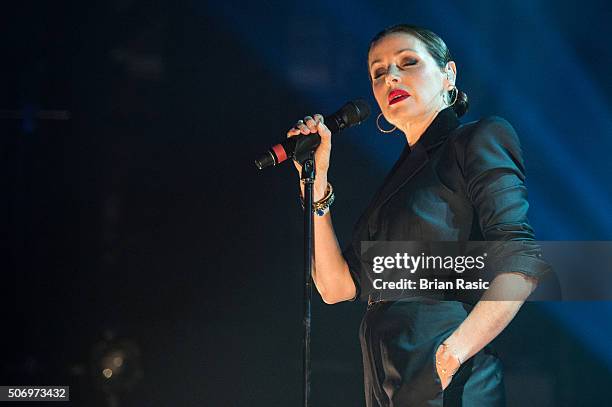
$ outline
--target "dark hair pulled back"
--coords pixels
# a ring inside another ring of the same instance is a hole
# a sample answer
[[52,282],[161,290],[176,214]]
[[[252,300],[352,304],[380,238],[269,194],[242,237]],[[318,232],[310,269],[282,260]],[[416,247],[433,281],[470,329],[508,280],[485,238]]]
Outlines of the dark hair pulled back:
[[[441,70],[445,69],[447,63],[453,59],[447,46],[440,36],[429,30],[418,26],[405,24],[399,24],[387,28],[377,34],[371,41],[368,50],[368,55],[374,45],[383,38],[394,33],[406,33],[415,37],[421,41],[425,46],[427,50]],[[456,100],[452,106],[458,117],[463,116],[467,111],[469,106],[467,94],[455,87],[458,92]],[[455,100],[455,91],[449,91],[449,100]]]

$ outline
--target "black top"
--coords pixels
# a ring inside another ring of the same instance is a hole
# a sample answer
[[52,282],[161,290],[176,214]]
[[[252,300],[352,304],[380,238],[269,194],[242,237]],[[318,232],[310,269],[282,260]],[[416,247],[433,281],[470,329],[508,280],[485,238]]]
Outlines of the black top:
[[[536,238],[527,218],[528,207],[525,171],[519,139],[511,125],[502,118],[494,116],[466,124],[460,123],[453,109],[448,108],[441,111],[412,148],[407,145],[370,204],[355,226],[351,243],[343,253],[357,288],[357,298],[361,294],[360,279],[362,264],[360,249],[362,241],[471,241],[486,240],[496,241],[511,240],[532,241]],[[539,247],[526,248],[522,251],[513,251],[503,269],[495,272],[518,272],[540,279],[551,267],[539,257]]]

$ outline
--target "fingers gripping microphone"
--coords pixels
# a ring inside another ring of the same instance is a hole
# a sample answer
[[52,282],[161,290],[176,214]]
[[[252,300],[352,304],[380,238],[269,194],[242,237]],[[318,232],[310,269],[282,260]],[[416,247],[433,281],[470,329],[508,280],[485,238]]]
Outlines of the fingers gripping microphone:
[[[259,159],[255,160],[255,164],[260,170],[266,167],[274,166],[290,158],[294,158],[298,159],[317,148],[321,141],[319,134],[313,134],[305,135],[301,134],[296,136],[288,138],[283,142],[272,147],[263,155]],[[339,110],[335,113],[324,118],[324,122],[331,132],[333,134],[350,127],[360,124],[368,118],[371,111],[369,105],[363,99],[358,99],[347,103]]]

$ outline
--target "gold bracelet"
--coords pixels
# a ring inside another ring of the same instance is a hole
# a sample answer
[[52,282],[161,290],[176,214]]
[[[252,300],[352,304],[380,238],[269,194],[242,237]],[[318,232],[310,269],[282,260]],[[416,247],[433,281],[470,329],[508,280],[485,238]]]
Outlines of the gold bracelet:
[[313,203],[315,204],[313,204],[316,208],[316,206],[320,206],[325,203],[325,201],[329,200],[330,198],[333,194],[333,188],[332,186],[328,181],[327,185],[326,192],[323,198]]
[[[326,214],[329,210],[329,208],[336,198],[333,191],[333,187],[328,181],[327,185],[326,192],[323,198],[313,203],[313,210],[318,216],[322,216]],[[304,210],[304,201],[302,196],[300,196],[302,207]]]
[[[333,193],[333,189],[332,185],[328,182],[327,184],[326,191],[324,197],[317,201],[313,203],[313,206],[319,204],[323,203],[326,199],[327,201]],[[303,205],[303,201],[304,199],[300,190],[300,199],[302,203],[302,207]]]

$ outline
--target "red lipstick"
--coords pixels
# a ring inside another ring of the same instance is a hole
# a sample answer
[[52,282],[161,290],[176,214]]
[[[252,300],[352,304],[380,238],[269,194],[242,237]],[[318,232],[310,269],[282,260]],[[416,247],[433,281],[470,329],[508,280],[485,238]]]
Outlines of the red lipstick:
[[389,105],[392,105],[408,98],[410,95],[409,93],[401,89],[396,89],[392,91],[391,91],[388,96],[388,101]]

